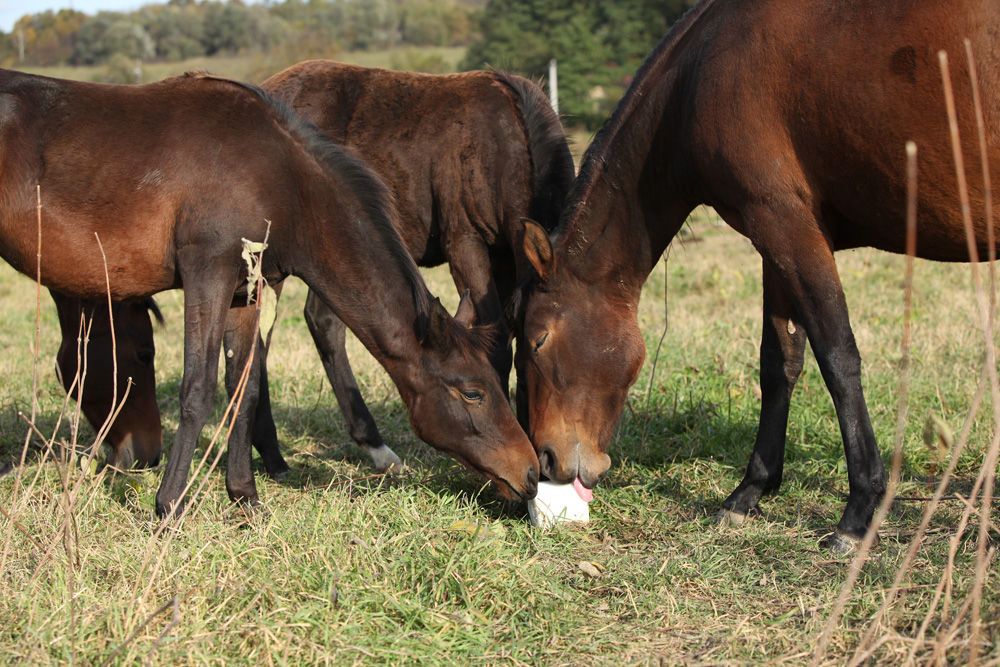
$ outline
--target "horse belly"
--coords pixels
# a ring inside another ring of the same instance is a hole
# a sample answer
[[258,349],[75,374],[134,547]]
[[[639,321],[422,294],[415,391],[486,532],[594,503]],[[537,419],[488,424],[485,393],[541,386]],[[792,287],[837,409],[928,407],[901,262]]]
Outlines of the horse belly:
[[85,219],[69,218],[58,214],[59,205],[46,206],[43,199],[40,240],[37,214],[4,221],[0,254],[13,268],[31,277],[37,276],[40,246],[42,284],[70,296],[91,300],[107,299],[109,291],[114,300],[141,298],[176,286],[174,261],[169,242],[153,220],[125,218],[118,223],[104,218],[103,224],[91,224]]

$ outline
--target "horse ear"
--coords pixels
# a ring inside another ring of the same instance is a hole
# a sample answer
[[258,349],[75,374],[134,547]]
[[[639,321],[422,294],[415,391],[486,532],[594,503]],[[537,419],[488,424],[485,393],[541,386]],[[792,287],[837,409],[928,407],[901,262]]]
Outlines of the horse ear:
[[434,298],[430,306],[428,331],[423,341],[424,346],[446,354],[450,350],[452,318],[441,304],[439,298]]
[[543,283],[551,274],[554,269],[554,258],[551,243],[547,233],[539,224],[527,218],[521,218],[525,227],[524,246],[525,255]]
[[461,296],[459,305],[454,318],[456,322],[465,328],[471,327],[475,316],[475,310],[470,295],[470,290],[466,289]]

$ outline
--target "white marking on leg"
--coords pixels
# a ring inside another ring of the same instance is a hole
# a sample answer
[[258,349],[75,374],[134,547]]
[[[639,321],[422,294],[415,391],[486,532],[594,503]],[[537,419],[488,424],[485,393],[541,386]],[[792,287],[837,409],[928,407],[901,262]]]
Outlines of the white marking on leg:
[[402,461],[387,445],[383,445],[377,448],[369,449],[369,453],[373,461],[374,467],[381,472],[399,472],[402,468]]

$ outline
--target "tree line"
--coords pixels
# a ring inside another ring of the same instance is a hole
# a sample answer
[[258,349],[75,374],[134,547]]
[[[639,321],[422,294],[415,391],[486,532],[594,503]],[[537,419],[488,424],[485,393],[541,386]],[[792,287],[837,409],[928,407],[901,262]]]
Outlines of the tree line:
[[220,1],[171,0],[165,4],[152,4],[132,12],[100,12],[93,16],[70,9],[40,12],[22,17],[1,41],[0,64],[7,66],[90,65],[106,63],[116,53],[132,58],[177,61],[199,56],[230,55],[252,50],[267,52],[287,42],[323,44],[327,48],[358,50],[391,47],[406,44],[417,46],[447,46],[468,44],[473,35],[473,27],[482,11],[483,0],[286,0],[280,3],[244,5],[240,0]]
[[288,0],[246,5],[239,0],[170,0],[165,4],[152,4],[131,12],[102,12],[92,15],[70,9],[40,12],[22,17],[8,34],[0,33],[0,65],[5,67],[124,64],[126,71],[134,61],[183,61],[191,58],[252,53],[277,54],[287,64],[308,58],[329,56],[341,50],[370,50],[409,46],[467,46],[462,69],[478,69],[487,65],[505,68],[538,79],[546,76],[550,59],[558,60],[561,111],[592,127],[606,116],[636,68],[670,26],[696,0]]

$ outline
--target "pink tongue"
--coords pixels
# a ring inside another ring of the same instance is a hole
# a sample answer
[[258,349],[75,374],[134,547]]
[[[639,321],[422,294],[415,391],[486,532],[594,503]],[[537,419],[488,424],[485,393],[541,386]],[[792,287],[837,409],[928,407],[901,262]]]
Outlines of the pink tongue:
[[574,489],[578,495],[583,501],[588,503],[593,500],[593,491],[584,487],[579,477],[574,479],[573,485]]

